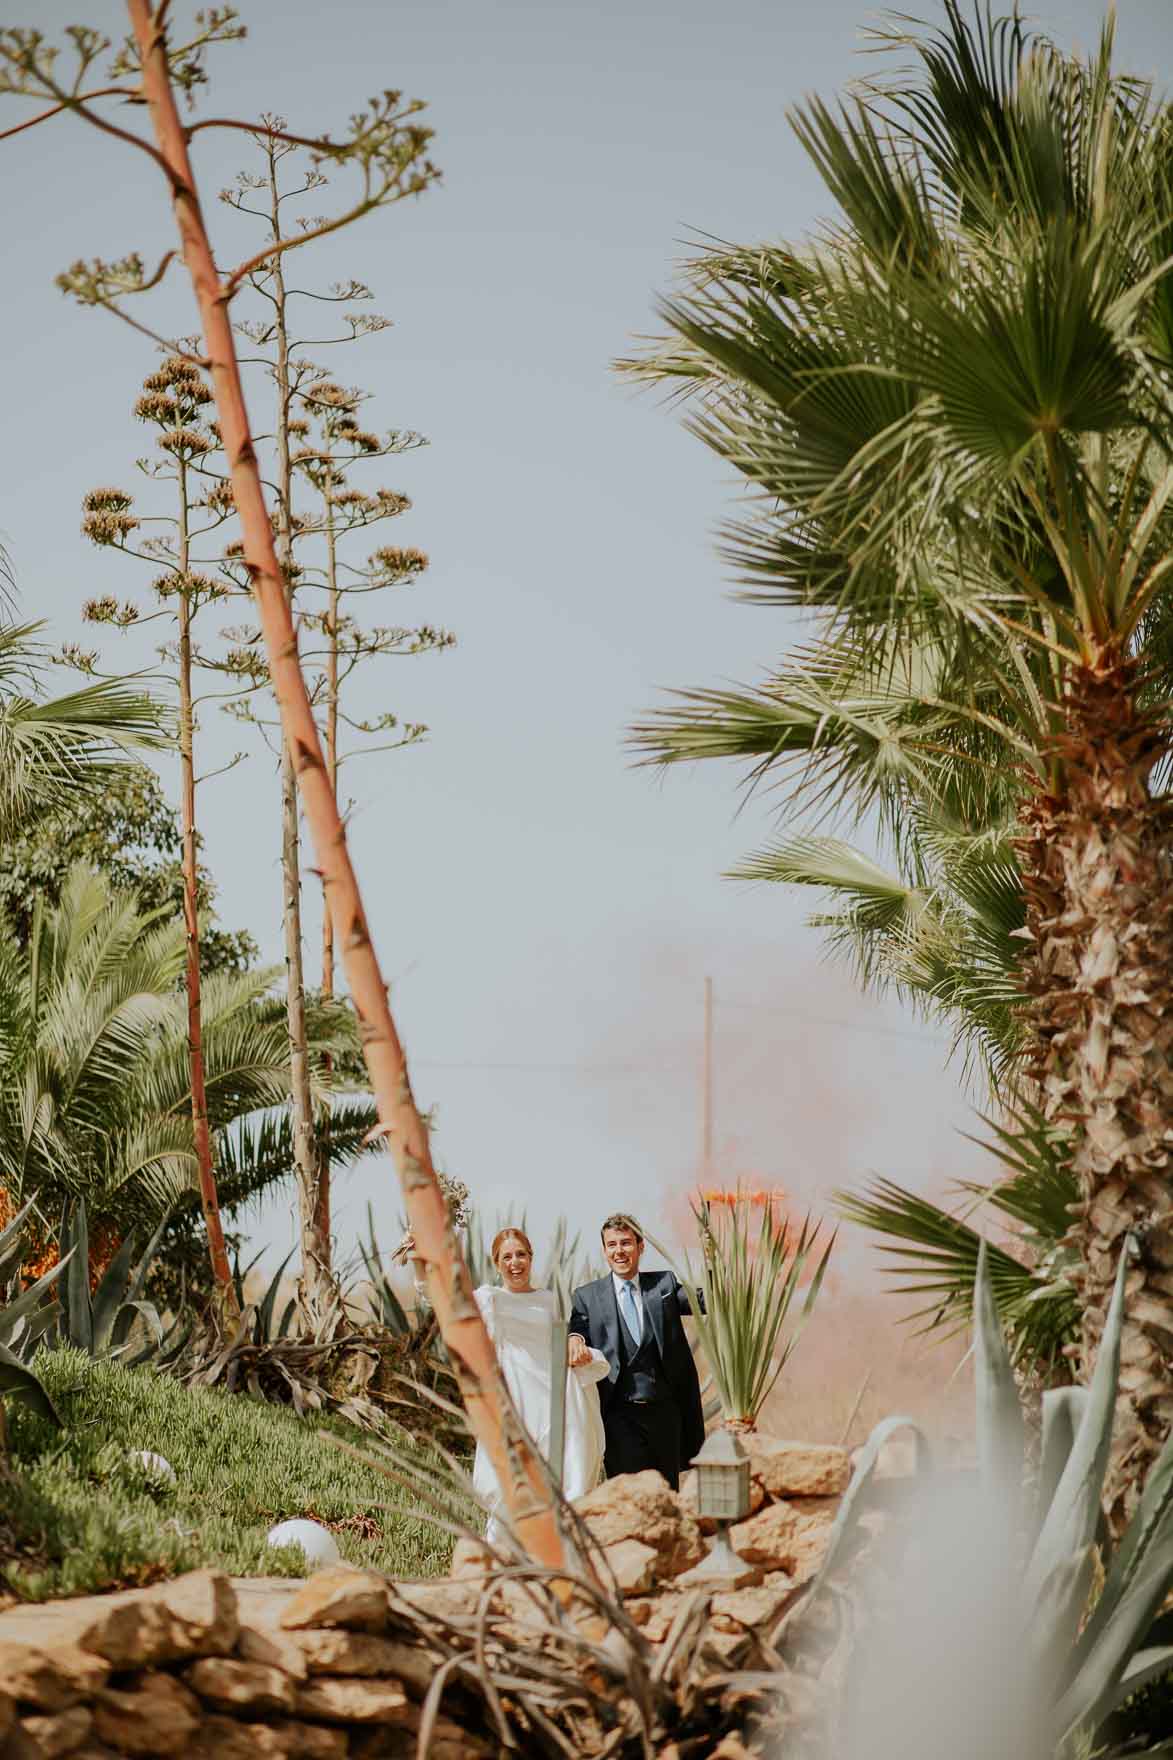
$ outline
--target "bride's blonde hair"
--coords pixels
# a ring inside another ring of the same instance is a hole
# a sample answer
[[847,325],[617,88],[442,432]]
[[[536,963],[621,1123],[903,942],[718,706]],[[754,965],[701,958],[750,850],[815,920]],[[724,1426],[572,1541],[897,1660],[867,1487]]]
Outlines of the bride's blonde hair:
[[498,1262],[498,1255],[505,1242],[511,1238],[519,1241],[530,1255],[531,1261],[533,1257],[533,1247],[528,1237],[523,1230],[517,1227],[510,1226],[499,1231],[492,1241],[490,1252],[491,1260],[495,1267]]

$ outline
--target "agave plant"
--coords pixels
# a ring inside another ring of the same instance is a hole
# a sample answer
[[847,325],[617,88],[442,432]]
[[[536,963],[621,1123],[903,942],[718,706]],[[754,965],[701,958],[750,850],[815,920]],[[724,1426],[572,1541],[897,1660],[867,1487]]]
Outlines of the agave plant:
[[27,1289],[20,1288],[20,1269],[25,1255],[25,1228],[32,1206],[30,1201],[0,1231],[0,1458],[4,1451],[5,1434],[2,1402],[5,1397],[21,1399],[57,1426],[61,1422],[49,1394],[23,1357],[32,1351],[48,1326],[51,1315],[45,1300],[51,1287],[66,1267],[62,1259]]
[[[1105,1325],[1101,1351],[1090,1387],[1054,1389],[1043,1395],[1042,1452],[1032,1497],[1026,1493],[1023,1416],[1009,1352],[998,1322],[988,1252],[982,1247],[976,1279],[974,1347],[979,1474],[976,1496],[943,1503],[949,1524],[928,1532],[967,1548],[972,1567],[958,1571],[951,1555],[932,1583],[932,1607],[917,1608],[907,1575],[900,1584],[904,1610],[895,1616],[896,1644],[863,1637],[850,1665],[843,1726],[835,1750],[847,1760],[888,1748],[918,1760],[948,1752],[957,1760],[985,1760],[992,1751],[1019,1760],[1066,1760],[1113,1753],[1113,1720],[1126,1700],[1173,1670],[1173,1641],[1159,1613],[1173,1585],[1173,1442],[1167,1444],[1149,1476],[1135,1515],[1112,1552],[1099,1506],[1111,1449],[1129,1255],[1122,1257]],[[882,1446],[896,1427],[912,1427],[923,1459],[929,1458],[929,1442],[908,1419],[890,1418],[875,1429],[861,1453],[811,1597],[826,1589],[859,1525]],[[932,1656],[917,1648],[917,1636],[934,1631]],[[986,1716],[969,1720],[958,1708],[986,1707]],[[929,1691],[925,1679],[936,1669],[943,1675]],[[925,1490],[942,1489],[929,1475]]]
[[144,1298],[144,1290],[168,1220],[166,1216],[137,1259],[138,1237],[133,1229],[124,1239],[91,1290],[89,1226],[84,1198],[64,1206],[59,1235],[61,1277],[55,1299],[43,1303],[38,1317],[40,1342],[51,1349],[69,1345],[93,1358],[118,1357],[131,1367],[152,1360],[156,1368],[168,1368],[176,1362],[190,1335],[191,1322],[180,1313],[166,1326],[154,1303]]
[[[694,1304],[692,1317],[727,1427],[750,1431],[797,1345],[818,1297],[835,1239],[833,1234],[817,1260],[813,1259],[822,1225],[807,1217],[796,1232],[772,1202],[762,1203],[756,1233],[751,1221],[752,1199],[740,1189],[722,1196],[726,1201],[716,1204],[713,1195],[701,1195],[693,1210],[702,1237],[703,1259],[699,1278],[688,1262],[678,1275],[687,1289],[699,1288],[702,1300]],[[809,1276],[808,1287],[788,1330],[784,1330],[803,1281]]]

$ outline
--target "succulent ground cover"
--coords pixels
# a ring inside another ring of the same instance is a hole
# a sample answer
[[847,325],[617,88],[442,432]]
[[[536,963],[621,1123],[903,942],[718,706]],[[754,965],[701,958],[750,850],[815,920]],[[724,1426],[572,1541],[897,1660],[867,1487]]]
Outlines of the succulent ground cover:
[[[301,1575],[305,1566],[299,1550],[267,1548],[264,1535],[279,1519],[306,1515],[330,1525],[344,1559],[402,1578],[435,1575],[447,1569],[451,1544],[439,1530],[413,1516],[377,1507],[395,1499],[386,1478],[331,1444],[330,1435],[359,1444],[362,1435],[337,1417],[297,1417],[292,1410],[205,1389],[65,1349],[40,1354],[36,1368],[65,1422],[61,1432],[24,1405],[9,1410],[11,1471],[0,1475],[0,1594],[35,1600],[155,1581],[205,1563],[238,1575]],[[176,1472],[174,1485],[151,1479],[131,1458],[138,1449],[162,1453]]]

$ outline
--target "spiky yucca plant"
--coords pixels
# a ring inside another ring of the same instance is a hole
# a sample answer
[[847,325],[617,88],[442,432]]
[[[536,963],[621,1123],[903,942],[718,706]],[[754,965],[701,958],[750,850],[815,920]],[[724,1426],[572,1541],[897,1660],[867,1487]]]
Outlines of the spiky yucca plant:
[[[699,1288],[703,1300],[693,1303],[692,1318],[728,1428],[751,1430],[797,1344],[818,1297],[834,1242],[832,1235],[819,1257],[814,1257],[821,1226],[807,1217],[796,1232],[770,1201],[761,1205],[756,1230],[750,1213],[754,1207],[743,1193],[729,1193],[729,1202],[715,1206],[710,1196],[701,1195],[693,1208],[701,1236],[703,1256],[699,1275],[688,1262],[678,1274],[686,1289]],[[804,1280],[810,1280],[791,1324],[786,1327]]]

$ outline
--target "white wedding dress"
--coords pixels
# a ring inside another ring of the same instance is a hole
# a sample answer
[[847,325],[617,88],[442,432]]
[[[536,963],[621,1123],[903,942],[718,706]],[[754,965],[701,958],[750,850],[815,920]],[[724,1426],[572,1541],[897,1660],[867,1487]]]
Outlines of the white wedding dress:
[[[551,1327],[556,1315],[554,1292],[542,1288],[521,1295],[496,1286],[481,1286],[474,1292],[496,1350],[507,1385],[522,1422],[545,1459],[549,1456],[551,1388]],[[608,1374],[608,1362],[601,1352],[592,1350],[590,1363],[578,1369],[567,1369],[565,1436],[562,1490],[571,1501],[593,1488],[600,1478],[604,1448],[604,1435],[596,1383]],[[495,1515],[504,1502],[497,1476],[481,1444],[477,1444],[472,1483],[489,1512],[487,1539],[494,1545],[504,1536]]]

